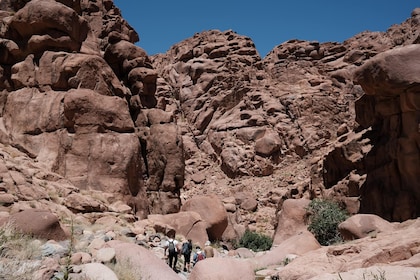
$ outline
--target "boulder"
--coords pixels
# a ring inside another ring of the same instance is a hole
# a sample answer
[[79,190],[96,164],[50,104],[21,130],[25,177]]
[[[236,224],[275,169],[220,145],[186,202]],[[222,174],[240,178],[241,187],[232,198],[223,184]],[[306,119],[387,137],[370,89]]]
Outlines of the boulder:
[[223,204],[221,200],[215,195],[208,195],[206,196],[197,196],[186,201],[184,205],[183,204],[180,211],[191,211],[199,213],[202,219],[207,225],[207,231],[210,241],[215,240],[221,240],[223,233],[227,227],[228,223],[227,213]]
[[238,248],[236,249],[235,250],[235,254],[239,256],[240,258],[244,258],[247,259],[255,257],[255,252],[254,252],[247,248]]
[[75,252],[71,257],[71,264],[76,265],[91,263],[92,261],[92,257],[89,253],[81,252]]
[[9,219],[3,219],[1,224],[7,223],[11,223],[15,228],[17,230],[25,234],[33,236],[37,238],[48,239],[52,239],[58,241],[64,240],[68,238],[68,234],[63,228],[60,223],[57,216],[46,210],[29,209],[10,215]]
[[252,198],[247,198],[240,204],[240,208],[247,211],[253,212],[257,210],[258,205],[258,201],[256,199]]
[[389,222],[376,215],[370,214],[357,214],[352,216],[343,222],[339,224],[338,228],[342,237],[346,240],[352,240],[369,236],[374,236],[380,232],[390,232],[394,230],[393,225]]
[[88,196],[78,193],[73,193],[69,195],[63,200],[63,204],[74,212],[78,213],[101,212],[105,211],[107,209],[105,205],[100,201],[95,199],[90,196]]
[[40,269],[36,271],[31,275],[33,279],[37,280],[40,279],[51,279],[56,271],[60,270],[60,265],[57,259],[51,258],[46,258],[42,261],[42,265]]
[[265,157],[268,157],[277,152],[280,150],[281,142],[280,138],[276,132],[272,131],[266,131],[265,135],[261,138],[256,141],[255,144],[255,149],[256,153]]
[[145,278],[154,279],[158,279],[179,280],[179,276],[168,266],[164,260],[160,259],[152,252],[143,247],[119,241],[110,241],[106,243],[110,248],[114,248],[116,253],[116,263],[124,269],[124,271],[132,275],[140,275]]
[[225,279],[236,279],[251,280],[255,279],[254,271],[251,265],[247,262],[243,260],[226,258],[211,258],[205,259],[197,263],[191,273],[189,279],[194,280],[202,280]]
[[154,225],[158,224],[165,225],[170,228],[174,229],[175,233],[179,235],[185,236],[185,238],[190,239],[195,243],[201,244],[203,246],[208,239],[207,230],[207,224],[197,212],[189,211],[180,211],[182,212],[172,214],[160,215],[156,214],[150,215],[147,218],[148,223]]
[[284,201],[284,202],[280,211],[278,215],[277,228],[276,228],[273,240],[273,245],[278,245],[292,236],[298,233],[307,229],[307,225],[305,224],[305,220],[307,213],[307,208],[311,200],[305,199],[288,199]]
[[122,40],[113,44],[109,44],[105,50],[104,57],[107,62],[112,68],[116,74],[120,77],[124,77],[128,78],[130,71],[136,68],[143,67],[151,67],[151,62],[145,51],[141,48],[126,40]]
[[107,263],[111,263],[115,262],[115,254],[116,256],[115,249],[113,248],[101,248],[97,252],[96,251],[94,256],[96,261],[106,264]]
[[248,260],[253,266],[255,270],[258,270],[273,265],[282,265],[288,255],[292,254],[294,255],[301,256],[311,251],[321,248],[321,246],[315,238],[311,232],[304,230],[299,232],[282,242],[277,246],[275,246],[269,251],[262,255],[260,255]]
[[87,263],[89,264],[84,264],[72,269],[79,273],[70,273],[70,277],[73,279],[87,279],[108,280],[118,280],[118,278],[114,271],[105,265],[101,263]]

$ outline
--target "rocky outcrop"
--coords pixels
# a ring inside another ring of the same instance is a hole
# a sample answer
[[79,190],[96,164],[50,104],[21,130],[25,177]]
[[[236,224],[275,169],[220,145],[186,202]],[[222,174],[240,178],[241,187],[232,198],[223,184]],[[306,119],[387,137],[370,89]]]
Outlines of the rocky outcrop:
[[[162,261],[164,235],[178,234],[202,245],[207,240],[222,241],[226,249],[248,229],[273,236],[275,246],[271,251],[248,254],[218,250],[214,259],[197,267],[194,277],[200,278],[218,266],[217,277],[237,277],[236,268],[244,272],[242,278],[254,278],[253,272],[290,279],[306,279],[326,272],[332,274],[385,263],[397,266],[419,266],[418,221],[391,225],[375,216],[355,216],[340,227],[352,242],[323,248],[305,228],[304,218],[308,198],[325,197],[340,200],[350,213],[376,213],[389,220],[399,221],[418,216],[418,74],[419,10],[415,10],[406,22],[393,26],[386,32],[363,32],[342,43],[290,40],[276,47],[262,60],[251,39],[229,31],[205,31],[173,46],[167,53],[150,57],[137,45],[138,35],[125,21],[112,1],[46,0],[0,1],[0,217],[6,221],[18,216],[25,225],[40,218],[31,209],[49,209],[65,223],[70,216],[75,230],[78,252],[71,258],[77,273],[95,277],[107,269],[108,277],[116,276],[102,264],[89,264],[96,260],[124,265],[127,258],[134,261],[125,270],[139,275],[138,268],[149,277],[179,277]],[[51,258],[43,256],[36,275],[50,279],[61,269],[58,261],[68,249],[54,240],[43,245]],[[57,230],[57,240],[64,233],[58,226],[56,216],[47,214],[48,221],[28,229],[28,233]],[[86,229],[92,224],[101,229],[94,235]],[[232,260],[231,255],[250,257],[248,261]],[[132,242],[127,244],[109,241],[114,238]],[[10,251],[8,264],[15,262]]]
[[392,221],[403,221],[420,215],[419,205],[420,197],[420,183],[419,179],[420,169],[419,145],[420,141],[420,92],[419,69],[420,45],[410,45],[381,53],[367,62],[355,72],[355,81],[361,85],[366,94],[356,104],[357,120],[363,128],[371,128],[369,135],[373,148],[365,157],[367,177],[366,181],[361,190],[361,211],[365,213],[374,213]]
[[[337,275],[347,271],[351,271],[355,269],[366,269],[371,266],[387,264],[396,268],[401,265],[406,269],[415,273],[419,273],[418,265],[415,264],[419,255],[418,236],[417,232],[420,220],[416,219],[400,224],[390,231],[381,232],[376,235],[366,237],[342,244],[324,247],[309,252],[295,259],[279,271],[278,276],[287,279],[331,279],[326,275],[325,278],[315,276],[320,275],[329,274]],[[389,279],[401,279],[401,275],[398,275]],[[376,276],[381,272],[375,271]],[[386,274],[386,278],[388,279],[388,274]]]
[[[138,39],[138,35],[122,18],[120,12],[112,2],[35,0],[18,2],[6,1],[3,6],[2,25],[0,32],[0,60],[1,120],[2,124],[1,137],[2,143],[12,145],[35,160],[43,163],[43,167],[64,177],[81,190],[96,191],[112,194],[106,204],[121,200],[132,207],[132,212],[139,217],[144,217],[151,212],[160,214],[177,212],[180,207],[180,190],[183,186],[184,166],[182,154],[182,143],[175,123],[171,117],[163,123],[150,116],[160,114],[146,111],[157,106],[155,95],[157,74],[152,67],[146,52],[134,44]],[[72,211],[102,211],[106,209],[103,205],[87,202],[82,207],[69,198]]]

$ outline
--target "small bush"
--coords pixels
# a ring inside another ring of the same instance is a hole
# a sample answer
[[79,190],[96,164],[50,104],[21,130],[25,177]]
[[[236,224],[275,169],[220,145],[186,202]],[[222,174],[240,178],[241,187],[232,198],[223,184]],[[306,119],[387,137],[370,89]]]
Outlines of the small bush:
[[338,230],[338,225],[345,220],[348,216],[345,210],[341,209],[337,203],[329,200],[315,199],[311,201],[308,207],[309,215],[309,223],[308,230],[313,233],[316,238],[321,245],[327,246],[336,243],[341,242],[342,238]]
[[246,230],[244,234],[240,239],[238,245],[237,243],[237,247],[244,247],[254,251],[265,251],[270,249],[272,245],[272,239],[268,236],[247,230]]

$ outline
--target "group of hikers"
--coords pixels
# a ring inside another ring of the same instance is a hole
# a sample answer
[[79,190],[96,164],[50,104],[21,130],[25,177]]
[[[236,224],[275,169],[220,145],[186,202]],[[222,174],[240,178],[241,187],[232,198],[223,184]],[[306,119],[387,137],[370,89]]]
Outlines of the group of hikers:
[[174,271],[178,272],[176,267],[178,260],[178,256],[182,255],[184,258],[184,263],[183,272],[190,272],[193,266],[198,262],[206,258],[214,257],[214,251],[211,245],[210,241],[206,241],[203,251],[200,246],[196,246],[193,256],[192,267],[191,265],[191,256],[193,252],[193,246],[191,238],[182,242],[182,244],[172,237],[168,237],[170,238],[165,242],[164,247],[164,256],[168,258],[168,264]]

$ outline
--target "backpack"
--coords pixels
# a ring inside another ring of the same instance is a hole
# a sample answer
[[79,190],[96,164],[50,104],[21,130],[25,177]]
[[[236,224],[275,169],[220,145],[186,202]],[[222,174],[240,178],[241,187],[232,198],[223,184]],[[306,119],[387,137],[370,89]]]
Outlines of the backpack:
[[197,262],[201,260],[205,259],[205,257],[203,253],[204,252],[199,252],[197,255]]
[[182,254],[188,254],[190,251],[189,244],[190,243],[187,242],[183,243],[182,248]]
[[176,253],[174,241],[169,241],[168,251],[170,255],[174,255]]

